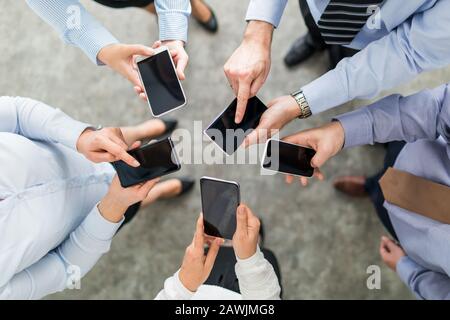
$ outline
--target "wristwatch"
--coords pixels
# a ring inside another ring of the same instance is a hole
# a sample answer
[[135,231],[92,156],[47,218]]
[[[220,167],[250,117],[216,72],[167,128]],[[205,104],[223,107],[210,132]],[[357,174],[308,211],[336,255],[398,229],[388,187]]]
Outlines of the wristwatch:
[[301,112],[298,118],[302,119],[310,117],[312,114],[308,103],[304,95],[302,90],[300,88],[300,90],[293,93],[291,95],[296,101],[300,109],[300,113]]

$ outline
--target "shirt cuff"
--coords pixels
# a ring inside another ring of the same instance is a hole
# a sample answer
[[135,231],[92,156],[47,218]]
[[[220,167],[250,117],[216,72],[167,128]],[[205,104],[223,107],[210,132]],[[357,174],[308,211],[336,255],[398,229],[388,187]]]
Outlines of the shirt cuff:
[[85,219],[82,224],[84,231],[91,237],[101,241],[110,241],[117,232],[119,228],[122,225],[124,218],[118,223],[114,223],[107,220],[102,216],[98,209],[98,205],[97,203],[90,213]]
[[184,286],[179,277],[179,269],[174,275],[172,278],[173,280],[174,289],[175,289],[181,300],[190,300],[195,293],[189,290]]
[[187,42],[188,26],[188,16],[182,13],[176,12],[168,12],[164,13],[158,13],[159,29],[159,35],[161,41],[172,40],[180,40],[186,43]]
[[396,271],[402,281],[408,286],[409,286],[411,275],[412,277],[413,273],[417,271],[417,269],[422,269],[422,267],[420,266],[407,256],[403,256],[398,262],[396,267]]
[[75,42],[75,43],[88,57],[94,64],[101,65],[105,65],[97,58],[101,49],[109,45],[120,43],[107,29],[102,26],[95,26],[97,27],[90,28],[84,31]]
[[326,73],[303,87],[301,88],[312,113],[312,114],[316,114],[348,102],[348,91],[346,88],[343,77],[341,77],[338,67]]
[[344,129],[345,139],[344,148],[348,148],[356,146],[364,145],[373,143],[373,127],[371,119],[368,113],[365,109],[358,110],[337,116],[333,119],[339,121]]
[[241,267],[245,269],[251,268],[260,264],[261,259],[264,259],[264,256],[261,251],[258,244],[255,254],[250,257],[246,259],[241,259],[236,256],[237,262],[239,265]]
[[251,0],[247,10],[246,21],[256,20],[260,21],[264,21],[270,23],[276,28],[277,28],[281,20],[287,1],[288,0]]
[[87,128],[92,127],[91,125],[75,120],[67,115],[63,112],[61,110],[57,109],[53,118],[51,135],[53,140],[62,144],[71,149],[76,150],[76,145],[79,138],[82,132]]

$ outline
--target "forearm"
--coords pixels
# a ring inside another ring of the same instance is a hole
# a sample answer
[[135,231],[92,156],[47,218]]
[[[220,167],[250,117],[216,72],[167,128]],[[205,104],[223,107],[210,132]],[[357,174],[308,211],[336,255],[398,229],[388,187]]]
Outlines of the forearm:
[[246,16],[246,21],[263,21],[269,23],[274,27],[277,28],[281,20],[282,15],[287,3],[287,0],[251,0],[249,4]]
[[59,109],[52,108],[41,102],[27,98],[17,97],[0,97],[0,131],[19,134],[31,139],[51,142],[56,143],[58,142],[72,149],[76,149],[76,143],[80,135],[89,125],[75,120],[71,118]]
[[245,300],[271,300],[280,299],[281,290],[277,276],[272,266],[265,258],[259,248],[258,248],[256,253],[250,258],[243,260],[237,258],[237,263],[235,267],[236,274],[239,281],[239,285],[242,297]]
[[436,139],[439,134],[438,123],[441,116],[441,109],[448,104],[447,84],[432,90],[425,90],[410,96],[404,97],[397,95],[392,95],[378,101],[373,104],[355,111],[335,117],[343,126],[345,134],[345,147],[350,147],[360,145],[378,143],[384,143],[392,141],[402,141],[413,142],[420,139]]
[[58,32],[64,41],[80,48],[88,57],[93,63],[102,64],[97,58],[99,51],[103,48],[114,43],[118,43],[117,39],[91,15],[85,9],[78,0],[27,0],[28,5],[47,23]]
[[180,40],[186,43],[187,42],[188,26],[188,20],[191,13],[190,0],[155,0],[155,7],[157,12],[159,25],[159,37],[161,41],[170,40]]
[[109,250],[112,238],[122,223],[112,223],[105,219],[95,207],[76,230],[74,230],[64,242],[60,246],[30,267],[19,273],[12,278],[7,285],[0,289],[0,297],[4,299],[39,299],[47,295],[66,289],[68,283],[71,279],[77,281],[90,271],[103,254]]
[[362,99],[373,98],[383,90],[389,89],[412,79],[423,71],[436,69],[450,64],[450,46],[443,45],[450,40],[448,26],[450,19],[447,13],[450,8],[450,3],[445,1],[436,2],[434,7],[422,13],[418,13],[384,37],[369,44],[354,56],[342,60],[335,69],[330,71],[302,88],[313,114],[319,113],[357,98]]
[[397,264],[397,272],[404,283],[408,286],[418,299],[437,300],[450,300],[450,279],[448,275],[426,269],[419,265],[407,256],[404,256]]

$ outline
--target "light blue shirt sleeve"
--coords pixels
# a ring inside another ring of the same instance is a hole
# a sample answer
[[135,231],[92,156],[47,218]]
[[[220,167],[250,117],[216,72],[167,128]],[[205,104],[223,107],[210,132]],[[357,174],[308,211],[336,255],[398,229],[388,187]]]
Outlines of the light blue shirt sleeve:
[[437,300],[450,300],[450,279],[447,275],[429,270],[421,266],[408,257],[406,256],[401,258],[396,267],[397,272],[402,281],[409,287],[418,299]]
[[384,37],[371,43],[352,57],[344,59],[332,70],[302,88],[313,114],[321,112],[357,98],[373,98],[383,90],[388,89],[405,82],[409,81],[423,71],[435,69],[448,65],[450,61],[450,14],[450,1],[438,1],[432,8],[414,15]]
[[60,110],[51,107],[41,102],[28,98],[0,96],[0,132],[6,132],[15,133],[31,139],[55,143],[60,143],[76,151],[76,144],[80,135],[89,125],[75,120],[70,117]]
[[27,0],[28,5],[47,23],[56,30],[65,42],[78,47],[84,52],[93,63],[100,65],[102,64],[97,58],[99,51],[108,45],[119,42],[113,35],[86,10],[78,0]]
[[159,37],[161,41],[170,40],[181,40],[187,43],[188,33],[188,20],[191,13],[190,0],[155,0],[155,7],[157,12],[159,25]]
[[249,4],[246,16],[246,21],[256,20],[260,21],[264,21],[270,23],[276,28],[277,28],[280,22],[285,8],[288,0],[251,0]]
[[450,141],[450,101],[449,86],[446,84],[431,90],[424,90],[418,93],[405,97],[395,94],[380,100],[369,106],[335,117],[343,126],[345,134],[345,148],[361,145],[377,143],[384,143],[392,141],[403,141],[412,142],[421,139],[435,140],[438,136],[442,136],[447,142]]
[[33,265],[17,274],[4,286],[0,288],[0,299],[39,299],[47,295],[66,289],[69,284],[74,284],[82,278],[91,269],[104,253],[108,252],[113,237],[122,223],[123,219],[118,223],[112,223],[103,218],[96,205],[78,228],[74,230],[64,242],[58,247]]

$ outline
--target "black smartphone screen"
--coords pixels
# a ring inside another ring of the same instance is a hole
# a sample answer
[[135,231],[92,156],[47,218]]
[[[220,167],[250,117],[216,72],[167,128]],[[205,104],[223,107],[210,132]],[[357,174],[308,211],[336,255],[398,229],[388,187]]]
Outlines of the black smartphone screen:
[[138,184],[176,171],[180,169],[180,163],[179,165],[170,137],[163,140],[148,144],[139,148],[129,151],[129,154],[139,161],[140,165],[139,167],[132,167],[120,160],[112,163],[118,175],[121,184],[124,188]]
[[267,108],[261,100],[255,96],[249,99],[247,105],[243,120],[238,124],[235,123],[235,116],[237,105],[237,99],[234,99],[232,103],[225,110],[204,132],[225,152],[229,155],[234,153],[242,143],[244,139],[252,130],[256,128],[262,115],[267,109]]
[[267,145],[266,154],[263,163],[263,168],[277,171],[285,173],[309,177],[313,176],[314,169],[311,165],[311,159],[314,157],[315,153],[314,149],[307,148],[297,145],[276,140],[268,140]]
[[204,177],[200,179],[200,183],[202,204],[202,208],[204,223],[204,229],[206,234],[212,236],[231,240],[236,230],[236,211],[240,201],[240,195],[239,186],[236,182],[222,181]]
[[184,104],[185,102],[185,97],[174,68],[168,51],[165,50],[155,55],[147,58],[137,63],[137,64],[141,77],[153,114],[156,116],[163,114]]

